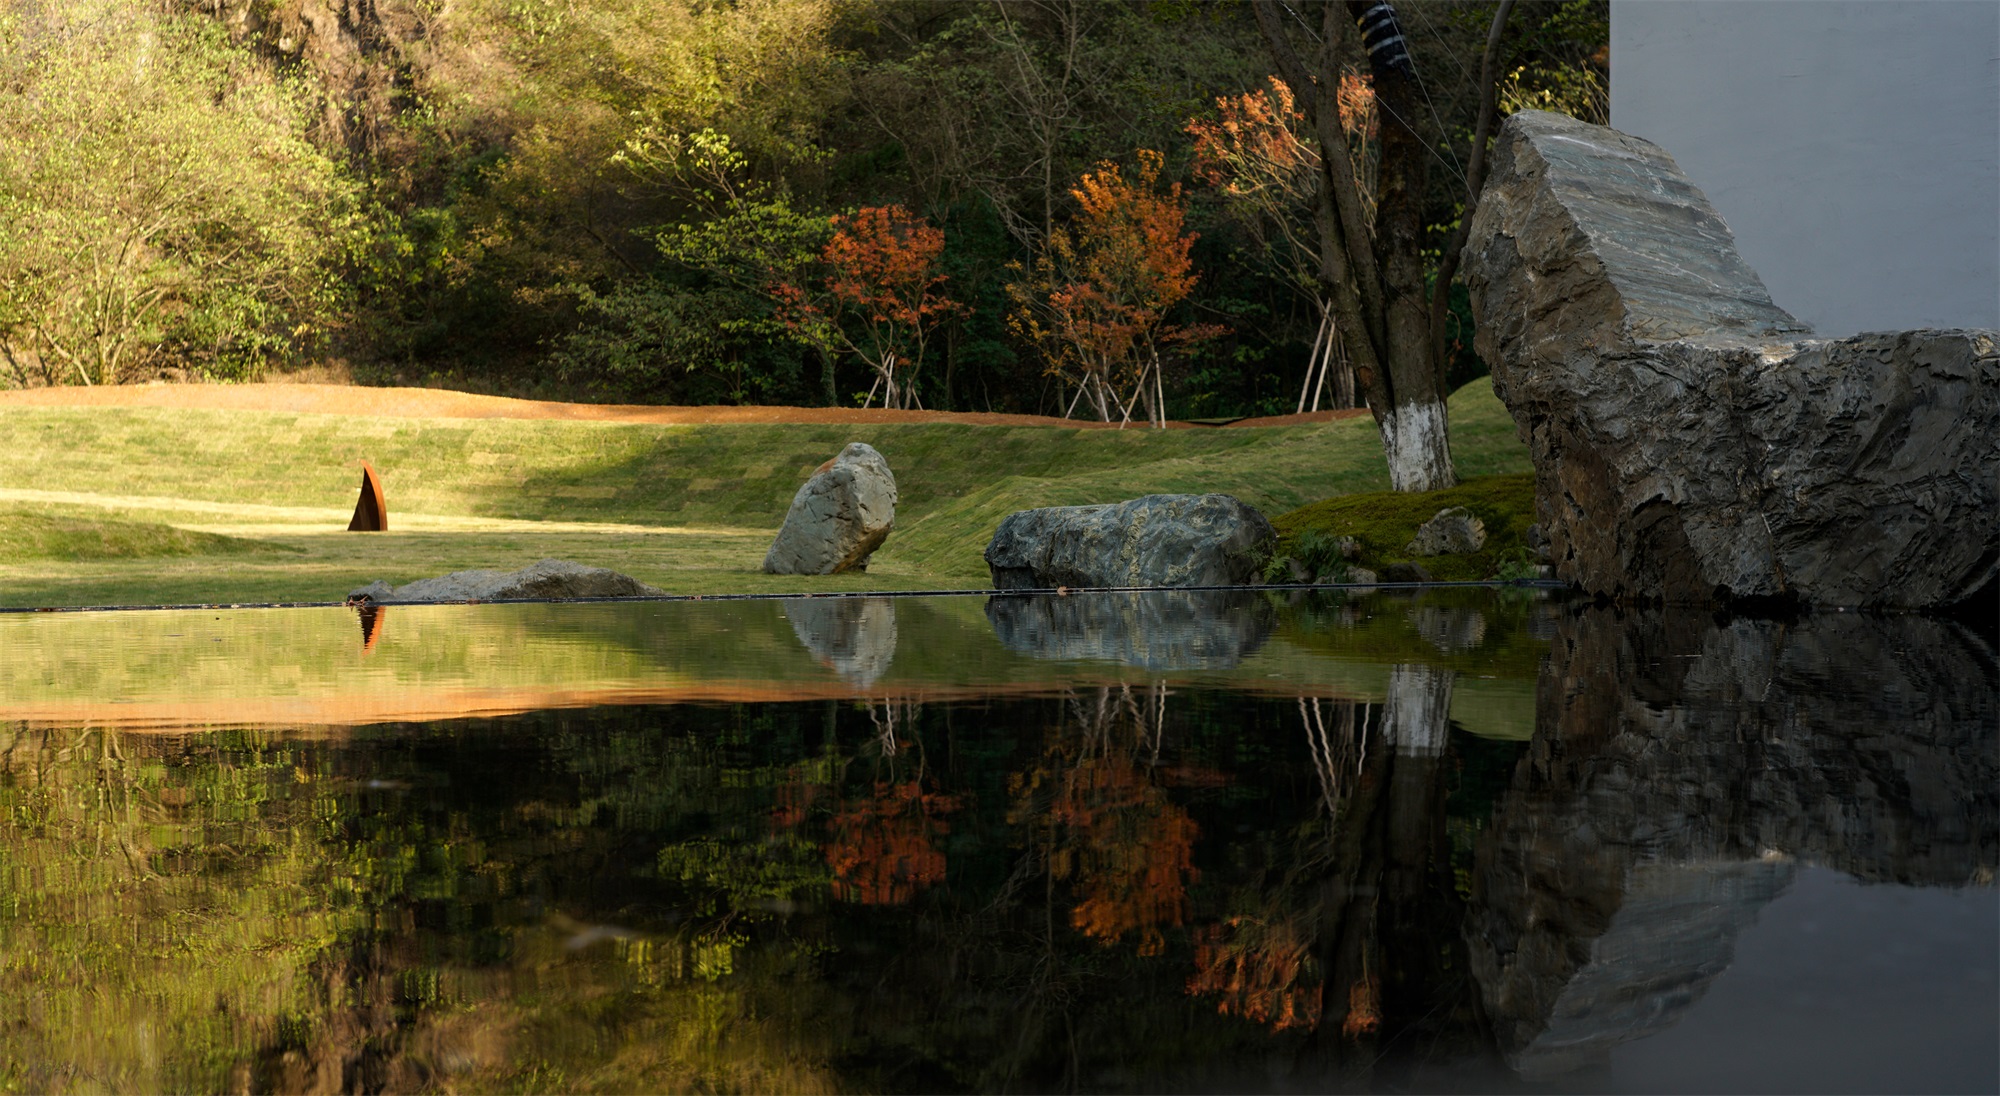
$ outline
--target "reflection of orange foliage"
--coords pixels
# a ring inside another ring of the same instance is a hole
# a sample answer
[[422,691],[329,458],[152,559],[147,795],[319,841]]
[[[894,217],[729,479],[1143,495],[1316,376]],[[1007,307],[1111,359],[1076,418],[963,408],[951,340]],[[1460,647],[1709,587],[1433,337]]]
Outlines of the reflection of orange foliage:
[[1289,921],[1267,924],[1231,917],[1226,928],[1221,925],[1208,926],[1198,934],[1195,958],[1196,973],[1187,984],[1189,994],[1219,993],[1218,1012],[1267,1025],[1276,1032],[1290,1028],[1316,1029],[1323,1012],[1323,984],[1309,977],[1308,937]]
[[893,905],[910,901],[919,889],[943,881],[946,865],[945,856],[931,844],[933,835],[947,833],[948,827],[938,816],[958,808],[955,798],[921,791],[917,780],[896,784],[877,783],[874,796],[837,812],[830,824],[834,837],[825,847],[826,858],[834,873],[833,892],[839,899],[871,905]]
[[1350,986],[1348,1012],[1342,1027],[1343,1034],[1350,1038],[1375,1033],[1381,1026],[1380,999],[1380,987],[1377,979],[1371,974],[1356,982]]
[[1187,916],[1186,884],[1196,877],[1191,852],[1199,829],[1192,819],[1134,766],[1121,760],[1102,758],[1080,762],[1070,773],[1065,791],[1053,807],[1053,821],[1067,828],[1073,840],[1055,854],[1052,867],[1058,877],[1074,876],[1082,899],[1072,912],[1072,926],[1108,944],[1133,931],[1139,934],[1139,955],[1156,955],[1164,948],[1161,927],[1182,925]]
[[775,788],[775,801],[772,812],[773,830],[788,831],[795,829],[806,820],[808,811],[822,789],[823,785],[801,778],[797,778]]

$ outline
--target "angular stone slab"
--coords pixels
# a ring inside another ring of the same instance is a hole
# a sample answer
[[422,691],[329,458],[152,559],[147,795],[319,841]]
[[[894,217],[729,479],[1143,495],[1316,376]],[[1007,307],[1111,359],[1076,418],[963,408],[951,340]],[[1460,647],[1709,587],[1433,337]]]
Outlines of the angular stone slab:
[[1961,601],[1993,578],[2000,562],[2000,336],[1988,330],[1919,330],[1820,340],[1775,304],[1708,201],[1659,147],[1611,129],[1531,110],[1508,118],[1463,259],[1478,326],[1477,345],[1536,465],[1538,515],[1558,576],[1604,597],[1700,604],[1769,597],[1829,606],[1919,608]]
[[395,587],[382,580],[350,592],[348,602],[446,602],[491,600],[663,596],[665,592],[621,573],[562,560],[546,559],[513,573],[482,569],[460,571]]
[[836,457],[819,467],[795,495],[781,529],[767,553],[762,569],[767,573],[823,575],[865,570],[868,557],[885,541],[893,528],[898,495],[894,477],[882,454],[863,442],[850,443]]
[[1152,495],[1115,504],[1047,508],[1015,512],[1001,522],[984,554],[996,590],[1064,587],[1197,586],[1243,585],[1255,581],[1277,537],[1271,525],[1260,512],[1229,495]]

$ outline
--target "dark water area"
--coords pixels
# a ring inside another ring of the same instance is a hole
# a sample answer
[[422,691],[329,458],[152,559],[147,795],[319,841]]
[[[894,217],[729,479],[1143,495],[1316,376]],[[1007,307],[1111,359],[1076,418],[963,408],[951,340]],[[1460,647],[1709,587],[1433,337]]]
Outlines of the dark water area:
[[1949,621],[1830,613],[1783,622],[1608,611],[1520,592],[1358,597],[1203,595],[394,609],[364,621],[347,612],[0,622],[0,1091],[887,1091],[1990,1092],[2000,1089],[2000,667],[1987,640]]

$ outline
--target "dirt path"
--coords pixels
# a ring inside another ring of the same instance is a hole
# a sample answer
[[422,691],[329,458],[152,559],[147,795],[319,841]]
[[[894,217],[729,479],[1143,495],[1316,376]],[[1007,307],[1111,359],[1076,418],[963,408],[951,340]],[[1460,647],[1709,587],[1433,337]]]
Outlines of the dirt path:
[[[589,404],[526,400],[433,389],[275,383],[236,385],[182,384],[48,388],[0,391],[0,407],[134,407],[261,411],[313,414],[472,419],[540,419],[665,424],[887,424],[950,423],[983,426],[1052,426],[1111,430],[1116,424],[1012,414],[770,406],[711,406],[695,407]],[[1367,414],[1365,410],[1345,410],[1235,420],[1226,427],[1268,427],[1322,423]],[[1205,428],[1197,424],[1174,422],[1170,428]]]

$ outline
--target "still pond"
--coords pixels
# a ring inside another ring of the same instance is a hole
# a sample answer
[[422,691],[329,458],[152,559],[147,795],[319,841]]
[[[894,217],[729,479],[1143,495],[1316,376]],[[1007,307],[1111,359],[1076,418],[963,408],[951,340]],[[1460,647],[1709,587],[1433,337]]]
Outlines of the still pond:
[[1782,622],[1592,608],[1530,591],[1444,590],[1415,594],[1195,593],[0,615],[0,1092],[661,1091],[1995,1091],[2000,1088],[2000,673],[1990,639],[1939,619],[1823,614]]

